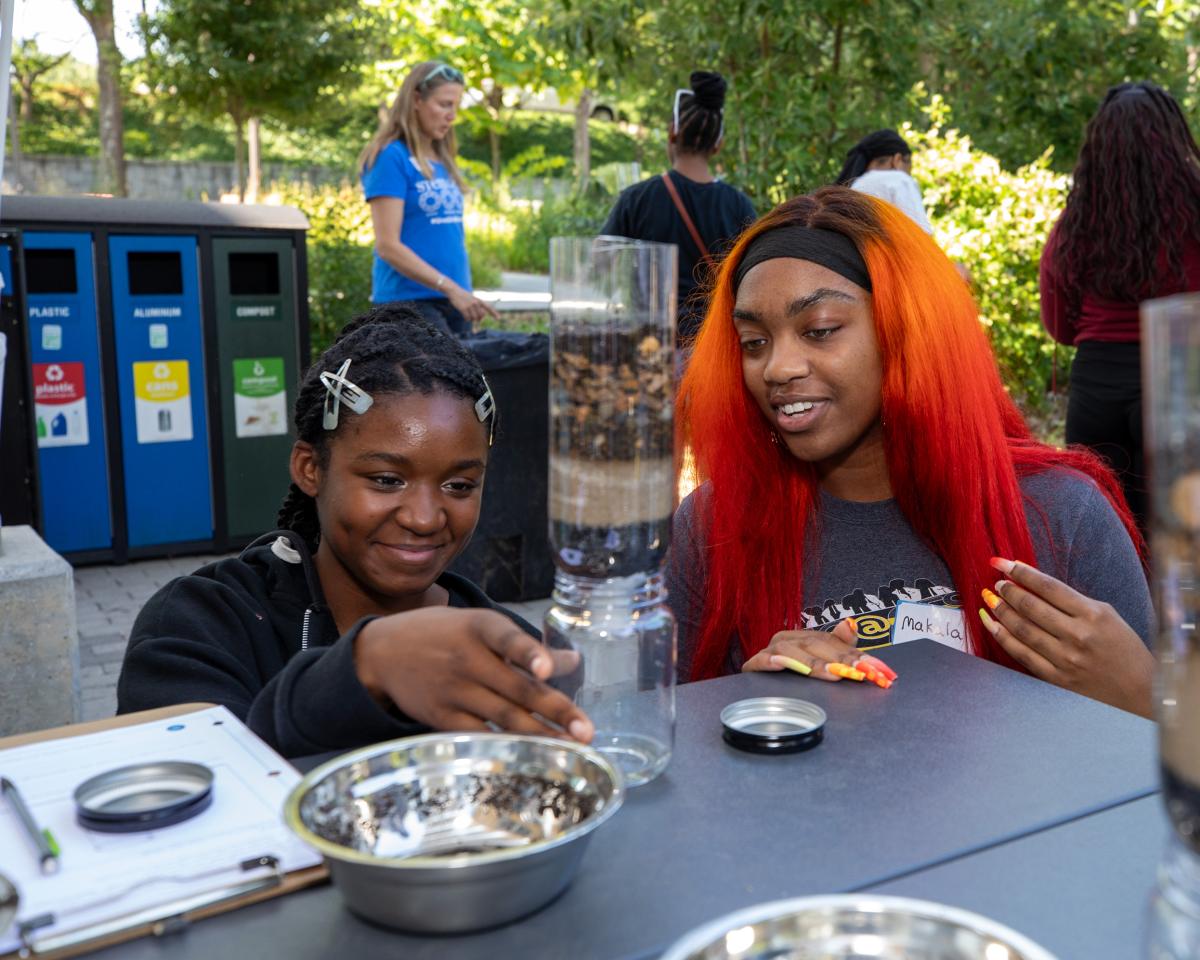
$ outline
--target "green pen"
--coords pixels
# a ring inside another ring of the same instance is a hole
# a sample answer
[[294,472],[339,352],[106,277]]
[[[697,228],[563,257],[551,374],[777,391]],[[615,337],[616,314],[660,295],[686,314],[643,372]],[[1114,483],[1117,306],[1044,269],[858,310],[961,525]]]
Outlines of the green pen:
[[48,829],[39,829],[16,786],[6,778],[0,776],[0,792],[8,801],[16,812],[39,857],[42,874],[52,874],[58,872],[60,849],[58,843]]

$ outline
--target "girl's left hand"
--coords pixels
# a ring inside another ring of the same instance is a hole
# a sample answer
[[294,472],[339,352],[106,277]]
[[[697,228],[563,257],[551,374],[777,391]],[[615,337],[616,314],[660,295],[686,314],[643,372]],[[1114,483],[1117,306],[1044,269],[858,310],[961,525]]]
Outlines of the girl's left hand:
[[1002,648],[1033,675],[1048,682],[1145,717],[1153,718],[1152,690],[1155,659],[1139,637],[1110,604],[1087,597],[1061,581],[1023,563],[993,557],[992,566],[1009,578],[996,583],[994,594],[985,589],[984,598],[991,611],[979,609],[983,623]]

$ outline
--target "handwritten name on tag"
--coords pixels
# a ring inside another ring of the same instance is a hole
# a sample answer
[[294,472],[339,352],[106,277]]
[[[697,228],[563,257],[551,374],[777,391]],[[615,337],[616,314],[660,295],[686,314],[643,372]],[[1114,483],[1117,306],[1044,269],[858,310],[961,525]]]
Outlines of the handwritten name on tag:
[[931,605],[908,601],[902,601],[896,606],[891,643],[896,644],[927,638],[964,652],[969,652],[966,625],[963,610],[951,607]]

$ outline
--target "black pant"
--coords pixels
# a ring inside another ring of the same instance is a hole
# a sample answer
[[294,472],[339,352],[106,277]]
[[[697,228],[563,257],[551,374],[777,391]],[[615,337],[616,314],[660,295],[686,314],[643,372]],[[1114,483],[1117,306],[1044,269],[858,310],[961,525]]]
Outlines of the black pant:
[[458,336],[462,336],[471,332],[471,325],[457,309],[453,307],[448,298],[434,298],[403,301],[399,302],[413,309],[431,324],[448,333]]
[[1126,499],[1142,531],[1146,530],[1146,486],[1144,462],[1140,352],[1140,344],[1085,341],[1079,345],[1071,370],[1066,427],[1066,442],[1087,445],[1106,460],[1118,474]]

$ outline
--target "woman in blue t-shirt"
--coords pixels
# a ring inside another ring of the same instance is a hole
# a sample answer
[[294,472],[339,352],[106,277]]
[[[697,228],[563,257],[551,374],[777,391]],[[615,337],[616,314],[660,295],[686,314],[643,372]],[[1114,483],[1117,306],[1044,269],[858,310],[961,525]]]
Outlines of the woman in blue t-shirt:
[[377,303],[404,301],[434,325],[458,335],[466,332],[485,315],[496,315],[490,306],[473,295],[463,224],[463,180],[455,163],[456,143],[453,126],[464,89],[464,74],[443,62],[427,61],[411,70],[371,141],[359,157],[359,171],[371,211],[375,240],[371,301]]

